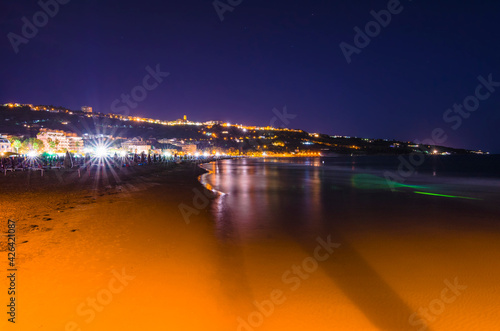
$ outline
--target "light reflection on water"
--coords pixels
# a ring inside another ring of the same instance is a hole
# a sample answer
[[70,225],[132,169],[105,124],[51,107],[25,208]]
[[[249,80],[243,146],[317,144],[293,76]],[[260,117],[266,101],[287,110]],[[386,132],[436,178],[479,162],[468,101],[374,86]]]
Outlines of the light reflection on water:
[[[226,194],[217,201],[214,215],[219,227],[218,232],[224,233],[224,226],[229,220],[235,227],[230,231],[239,233],[240,238],[268,238],[278,233],[285,233],[302,236],[324,232],[328,228],[366,222],[373,222],[374,218],[380,219],[380,211],[384,212],[386,221],[396,217],[395,213],[406,208],[413,209],[420,203],[427,203],[434,200],[422,200],[414,194],[415,190],[453,196],[467,196],[478,199],[489,199],[493,193],[478,180],[468,181],[466,185],[456,186],[464,180],[436,176],[436,163],[441,161],[432,160],[428,176],[416,174],[401,184],[395,183],[393,188],[383,175],[387,160],[394,163],[397,158],[387,159],[377,167],[377,162],[363,164],[363,159],[355,158],[340,159],[333,163],[317,157],[312,158],[278,159],[244,159],[219,161],[205,166],[211,173],[203,176],[203,180],[217,190]],[[498,180],[490,180],[490,188],[496,189]],[[218,222],[225,214],[226,222]],[[432,207],[440,210],[439,204]],[[369,213],[376,210],[378,214]],[[351,216],[357,213],[356,218]]]
[[[259,238],[268,238],[278,233],[286,233],[296,235],[305,235],[320,232],[328,212],[325,208],[325,204],[336,204],[335,200],[328,203],[324,201],[327,192],[335,190],[339,186],[333,184],[329,173],[321,168],[322,162],[320,158],[309,158],[305,159],[297,159],[291,164],[288,160],[270,159],[256,160],[246,159],[213,163],[206,168],[213,172],[204,179],[218,190],[226,194],[217,201],[214,214],[218,227],[218,233],[225,237],[228,218],[233,225],[230,233],[238,232],[240,239]],[[350,184],[347,176],[335,174],[335,182],[340,183],[348,188]],[[327,218],[332,219],[333,214],[329,214]]]

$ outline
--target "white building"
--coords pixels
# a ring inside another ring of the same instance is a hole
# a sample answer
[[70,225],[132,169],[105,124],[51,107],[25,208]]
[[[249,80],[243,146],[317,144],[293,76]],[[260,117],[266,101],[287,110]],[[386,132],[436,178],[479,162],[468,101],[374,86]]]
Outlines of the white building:
[[182,151],[186,154],[190,155],[194,155],[195,154],[197,149],[196,145],[192,144],[187,144],[182,146]]
[[92,107],[88,106],[82,106],[81,109],[82,111],[88,113],[92,113]]
[[151,145],[147,144],[148,143],[141,138],[133,138],[133,139],[122,142],[122,148],[128,151],[133,153],[140,154],[144,153],[147,154],[151,149]]
[[0,136],[0,153],[8,152],[12,152],[11,144],[10,141],[6,137]]
[[82,153],[84,145],[82,137],[78,137],[76,133],[67,132],[59,130],[50,130],[43,128],[37,135],[37,139],[41,140],[44,144],[44,149],[47,151],[68,151],[76,153]]

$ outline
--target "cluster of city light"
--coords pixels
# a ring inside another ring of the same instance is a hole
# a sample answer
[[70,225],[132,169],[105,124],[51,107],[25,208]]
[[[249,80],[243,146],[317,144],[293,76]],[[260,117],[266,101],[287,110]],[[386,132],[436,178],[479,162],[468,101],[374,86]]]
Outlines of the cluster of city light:
[[[195,122],[187,120],[188,119],[183,120],[167,121],[156,119],[139,117],[135,116],[124,116],[110,113],[103,116],[110,118],[114,118],[123,121],[130,121],[151,123],[152,124],[167,125],[171,126],[176,125],[184,125],[209,126],[213,125],[214,121],[203,122]],[[301,130],[292,129],[286,128],[277,128],[270,126],[263,127],[253,126],[247,126],[239,124],[223,123],[219,123],[223,126],[228,127],[234,127],[242,130],[245,132],[249,131],[247,130],[260,131],[264,130],[269,131],[280,131],[301,132]],[[73,113],[66,109],[62,109],[48,108],[44,106],[39,106],[35,107],[31,104],[8,103],[3,105],[11,108],[16,107],[20,107],[27,106],[34,110],[44,110],[61,111],[66,112],[71,114]],[[89,117],[99,117],[104,115],[98,114],[87,113],[86,116]]]

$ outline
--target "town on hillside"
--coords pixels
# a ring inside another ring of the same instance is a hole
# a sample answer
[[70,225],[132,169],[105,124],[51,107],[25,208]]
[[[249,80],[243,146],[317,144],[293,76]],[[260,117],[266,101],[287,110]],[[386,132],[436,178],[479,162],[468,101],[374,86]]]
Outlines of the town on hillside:
[[383,154],[393,155],[415,153],[435,155],[465,154],[470,153],[482,154],[482,151],[472,151],[441,146],[432,141],[425,141],[420,144],[408,141],[400,141],[376,138],[364,138],[316,133],[309,133],[302,130],[269,126],[253,126],[223,122],[214,120],[203,122],[189,121],[187,116],[171,121],[108,113],[95,112],[91,106],[82,106],[80,110],[71,110],[62,106],[7,103],[0,107],[0,153],[4,156],[12,155],[43,154],[63,156],[68,152],[78,157],[104,151],[108,156],[131,154],[191,156],[212,155],[230,155],[263,157],[270,156],[288,157],[293,156],[364,155]]

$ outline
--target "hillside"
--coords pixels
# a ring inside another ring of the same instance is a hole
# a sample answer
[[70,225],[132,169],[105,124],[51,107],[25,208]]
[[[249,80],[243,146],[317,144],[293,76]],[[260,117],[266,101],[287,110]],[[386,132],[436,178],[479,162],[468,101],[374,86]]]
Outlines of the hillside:
[[34,138],[41,128],[69,131],[82,135],[87,134],[91,135],[102,134],[123,138],[142,137],[146,139],[170,139],[175,138],[197,144],[199,149],[208,148],[215,148],[239,150],[243,152],[265,152],[271,155],[275,153],[319,153],[323,155],[331,153],[346,154],[408,154],[414,152],[434,154],[441,154],[445,153],[456,154],[472,153],[473,151],[445,147],[441,146],[417,145],[411,142],[405,142],[392,140],[334,136],[323,134],[311,134],[304,131],[283,129],[247,127],[243,126],[218,124],[214,125],[191,125],[185,124],[169,125],[114,118],[112,114],[86,113],[64,109],[49,111],[34,111],[27,107],[20,107],[12,108],[0,106],[0,133]]

